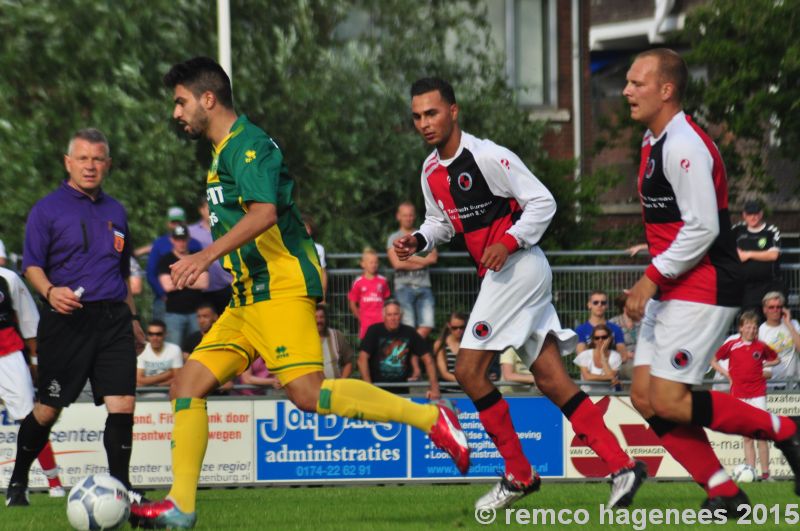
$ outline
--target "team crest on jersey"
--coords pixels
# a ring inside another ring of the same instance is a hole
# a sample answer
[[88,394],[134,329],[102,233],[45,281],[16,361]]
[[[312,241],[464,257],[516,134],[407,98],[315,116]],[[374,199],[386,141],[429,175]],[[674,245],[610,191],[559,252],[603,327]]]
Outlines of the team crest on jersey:
[[759,351],[754,351],[752,354],[753,359],[758,360],[762,358],[762,353]]
[[491,326],[488,322],[484,321],[480,321],[474,325],[472,329],[472,333],[475,338],[480,340],[484,340],[489,338],[492,332]]
[[690,161],[687,159],[682,159],[680,162],[680,166],[683,170],[688,172],[688,171],[690,167]]
[[645,173],[645,178],[648,179],[652,176],[655,170],[655,166],[656,164],[654,159],[649,159],[647,165]]
[[115,230],[114,233],[114,249],[118,252],[122,252],[124,247],[124,241],[125,237],[123,233],[119,231]]
[[61,390],[61,386],[57,380],[53,379],[48,387],[48,393],[50,397],[59,398]]
[[245,163],[249,163],[253,161],[256,157],[256,151],[254,150],[247,150],[245,153]]
[[763,237],[758,240],[758,247],[761,249],[765,248],[767,243],[767,238]]
[[680,350],[672,356],[671,363],[674,368],[680,370],[687,368],[691,363],[693,356],[688,350],[683,349]]
[[470,174],[465,172],[460,174],[457,179],[457,183],[460,189],[464,191],[469,191],[472,187],[473,183],[473,179]]
[[508,160],[509,159],[502,159],[501,158],[500,163],[506,170],[510,170],[510,164]]

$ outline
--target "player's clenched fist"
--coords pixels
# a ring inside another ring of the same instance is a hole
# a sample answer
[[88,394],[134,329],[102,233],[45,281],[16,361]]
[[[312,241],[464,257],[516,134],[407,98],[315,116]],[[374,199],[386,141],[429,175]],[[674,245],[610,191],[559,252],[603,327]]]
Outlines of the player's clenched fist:
[[413,235],[406,235],[395,240],[393,246],[398,258],[402,261],[405,261],[417,251],[417,238]]

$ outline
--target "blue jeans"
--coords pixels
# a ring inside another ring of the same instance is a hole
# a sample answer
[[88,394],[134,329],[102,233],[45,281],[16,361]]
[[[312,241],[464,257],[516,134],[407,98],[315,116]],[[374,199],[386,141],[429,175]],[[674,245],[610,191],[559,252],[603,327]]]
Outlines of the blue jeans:
[[401,286],[395,286],[395,296],[399,303],[403,311],[402,323],[415,328],[420,327],[434,328],[435,324],[434,309],[435,301],[431,288],[425,287]]
[[164,317],[164,321],[167,328],[165,338],[166,341],[177,345],[182,346],[183,341],[187,336],[193,332],[199,331],[199,327],[195,313],[187,314],[165,312]]

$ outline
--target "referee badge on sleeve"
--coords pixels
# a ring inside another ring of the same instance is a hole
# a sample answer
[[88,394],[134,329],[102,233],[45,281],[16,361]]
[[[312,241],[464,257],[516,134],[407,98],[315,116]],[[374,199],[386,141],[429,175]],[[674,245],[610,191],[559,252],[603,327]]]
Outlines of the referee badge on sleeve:
[[115,230],[114,233],[114,249],[118,252],[122,252],[124,247],[124,243],[125,237],[123,233],[119,231]]

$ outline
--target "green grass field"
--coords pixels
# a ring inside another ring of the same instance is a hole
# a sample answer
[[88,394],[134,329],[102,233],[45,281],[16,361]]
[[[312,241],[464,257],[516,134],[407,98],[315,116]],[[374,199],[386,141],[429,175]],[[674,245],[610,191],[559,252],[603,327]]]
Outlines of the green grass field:
[[[199,518],[196,530],[334,530],[349,531],[365,529],[371,530],[489,529],[545,527],[542,523],[517,524],[511,514],[512,525],[505,524],[505,514],[499,510],[495,523],[487,525],[477,524],[472,506],[476,498],[488,489],[488,484],[462,485],[355,486],[201,490],[198,496]],[[634,506],[629,509],[631,518],[629,524],[601,525],[598,505],[607,501],[609,486],[603,483],[545,483],[542,490],[518,502],[513,509],[586,509],[589,519],[585,525],[552,525],[562,529],[732,529],[752,529],[759,525],[751,517],[750,524],[671,525],[636,522],[634,514],[635,509],[647,509],[650,517],[654,515],[653,509],[697,509],[704,495],[696,485],[687,483],[649,482],[641,488]],[[66,518],[64,499],[52,499],[43,494],[33,494],[29,508],[0,508],[0,529],[18,531],[71,530]],[[753,517],[764,527],[771,529],[797,528],[785,522],[787,515],[798,512],[799,498],[793,495],[791,482],[747,484],[746,489],[753,504],[764,504],[767,508]],[[153,499],[163,496],[163,491],[147,493]]]

